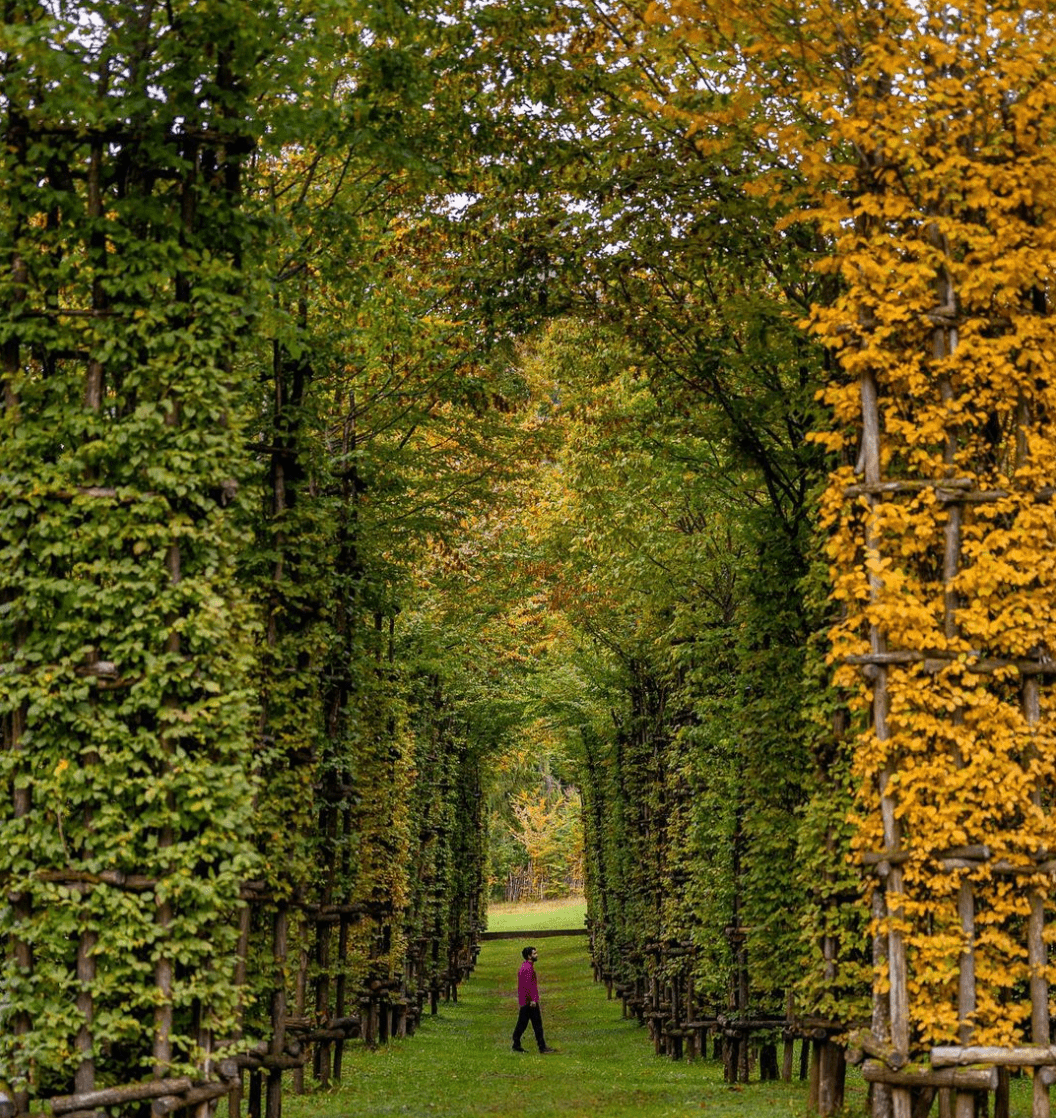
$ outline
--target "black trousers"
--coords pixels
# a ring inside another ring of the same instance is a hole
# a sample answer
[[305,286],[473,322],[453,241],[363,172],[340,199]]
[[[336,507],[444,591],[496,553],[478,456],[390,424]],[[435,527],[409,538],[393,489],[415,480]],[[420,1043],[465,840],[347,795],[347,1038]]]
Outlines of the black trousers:
[[538,1047],[541,1052],[546,1047],[544,1038],[541,1012],[538,1005],[522,1005],[520,1009],[517,1023],[513,1035],[513,1044],[519,1047],[521,1038],[527,1027],[529,1022],[531,1022]]

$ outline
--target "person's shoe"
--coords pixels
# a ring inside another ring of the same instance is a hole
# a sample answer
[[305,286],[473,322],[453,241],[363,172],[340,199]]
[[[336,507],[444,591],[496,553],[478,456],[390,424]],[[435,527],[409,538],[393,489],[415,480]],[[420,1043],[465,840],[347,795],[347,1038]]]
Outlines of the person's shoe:
[[521,1045],[517,1044],[512,1044],[512,1051],[516,1052],[520,1052],[522,1053],[526,1051]]
[[540,1054],[553,1054],[557,1052],[557,1049],[547,1046],[540,1049]]

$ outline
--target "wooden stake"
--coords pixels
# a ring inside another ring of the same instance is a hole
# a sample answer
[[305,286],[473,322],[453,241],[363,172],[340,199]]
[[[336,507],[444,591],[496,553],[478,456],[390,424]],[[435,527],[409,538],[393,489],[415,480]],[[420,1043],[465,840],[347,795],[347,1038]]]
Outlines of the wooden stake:
[[998,1079],[994,1101],[994,1118],[1009,1118],[1010,1090],[1010,1076],[1007,1068],[998,1069]]
[[[160,1080],[168,1074],[172,1061],[174,971],[173,960],[163,951],[155,963],[154,978],[157,1002],[154,1015],[154,1075]],[[156,903],[155,924],[160,930],[159,940],[164,944],[174,917],[172,904],[167,896]],[[175,586],[182,581],[180,546],[174,542],[169,547],[166,558],[170,585]],[[176,619],[172,616],[169,620],[170,634],[166,642],[166,650],[171,653],[180,652],[180,635],[175,626]],[[161,829],[158,839],[158,850],[163,851],[174,846],[174,833],[170,825]],[[169,743],[163,740],[163,747],[166,757],[163,768],[166,773],[172,767],[167,755],[172,752]],[[166,425],[175,425],[178,409],[173,408],[166,417]],[[168,807],[175,814],[175,804],[171,791],[167,795]],[[176,700],[170,696],[164,702],[170,706],[175,705]]]
[[[901,866],[892,865],[887,884],[889,927],[887,949],[890,993],[888,1021],[892,1043],[897,1050],[909,1052],[909,1015],[905,947],[897,923],[902,914],[901,901],[903,890]],[[880,427],[877,383],[873,373],[867,370],[861,377],[862,427],[861,463],[866,484],[881,483]],[[901,846],[901,829],[895,814],[895,803],[889,787],[894,771],[889,763],[881,772],[879,784],[880,805],[885,849],[897,852]],[[873,681],[873,725],[877,740],[886,741],[889,737],[888,718],[887,667],[878,663]],[[893,1118],[911,1118],[911,1099],[908,1089],[893,1087],[891,1097]],[[865,544],[867,553],[879,553],[879,543],[871,514],[866,523]],[[870,633],[870,649],[875,655],[887,652],[885,635],[873,624]],[[870,595],[875,599],[882,592],[882,582],[875,573],[869,572]],[[875,507],[877,497],[869,497],[870,507]],[[881,1118],[881,1113],[874,1106],[874,1118]]]
[[[236,954],[234,974],[234,983],[237,990],[244,991],[247,982],[249,945],[252,919],[252,905],[246,902],[240,911],[239,938]],[[228,1118],[241,1118],[241,1110],[243,1099],[243,1084],[242,1071],[239,1070],[237,1079],[233,1084],[228,1100]],[[242,1023],[245,1005],[244,1000],[240,995],[238,1019],[233,1039],[240,1039],[243,1032]]]
[[1049,1085],[1042,1075],[1036,1072],[1033,1079],[1032,1098],[1032,1118],[1050,1118],[1050,1098]]
[[[346,918],[342,917],[339,926],[338,959],[338,967],[335,994],[335,1017],[340,1018],[345,1017],[347,976],[346,965],[346,957],[348,949],[348,935],[349,923]],[[335,1043],[333,1072],[335,1081],[340,1084],[342,1076],[342,1066],[344,1046],[343,1038]]]
[[[794,1038],[792,1033],[786,1029],[783,1038],[783,1053],[781,1077],[782,1081],[787,1083],[792,1081],[794,1050]],[[795,1006],[793,989],[789,987],[786,996],[786,1021],[791,1023],[794,1013]]]
[[262,1083],[263,1077],[260,1070],[254,1069],[250,1074],[249,1096],[248,1107],[249,1118],[262,1118]]
[[973,1030],[970,1018],[976,1007],[976,992],[974,958],[975,913],[973,892],[969,882],[961,880],[958,893],[958,913],[960,920],[963,939],[959,970],[958,993],[959,1038],[962,1044],[969,1044]]
[[[277,1059],[283,1056],[286,1040],[287,1004],[285,977],[288,945],[288,915],[285,905],[280,905],[275,912],[273,923],[273,958],[274,978],[271,1012],[272,1035],[269,1047],[269,1055]],[[274,1066],[269,1068],[266,1087],[265,1118],[281,1118],[282,1084],[282,1069]]]
[[[1031,892],[1029,899],[1030,908],[1027,928],[1030,993],[1032,1010],[1031,1021],[1032,1040],[1037,1045],[1046,1045],[1051,1040],[1048,985],[1045,975],[1047,952],[1044,936],[1044,895],[1036,890]],[[1021,696],[1022,709],[1029,733],[1033,734],[1040,720],[1040,682],[1037,676],[1024,677]],[[1051,1103],[1048,1076],[1035,1072],[1032,1093],[1032,1118],[1051,1118]],[[1031,421],[1031,412],[1028,402],[1021,398],[1017,414],[1017,457],[1020,463],[1025,463],[1029,455],[1029,446],[1026,436],[1026,431]],[[1031,793],[1032,804],[1039,811],[1042,807],[1042,790],[1036,784]],[[1032,758],[1037,752],[1032,744],[1027,753]]]
[[[0,371],[3,409],[13,422],[18,420],[21,403],[16,387],[22,366],[22,352],[17,332],[13,331],[0,346]],[[11,947],[16,967],[27,978],[33,967],[33,954],[30,945],[17,934],[19,924],[27,924],[33,915],[30,897],[20,892],[10,903],[16,931],[11,936]],[[9,309],[12,319],[17,317],[26,299],[29,275],[27,266],[17,247],[24,234],[24,220],[16,214],[15,248],[10,257],[10,273],[12,281]],[[26,707],[24,703],[9,714],[4,722],[4,749],[16,753],[24,749]],[[11,131],[20,161],[24,161],[26,137],[29,133],[22,110],[15,104],[11,104],[8,114],[10,123],[15,126]],[[30,814],[32,803],[30,787],[20,787],[16,780],[13,791],[13,814],[16,819],[24,819]],[[13,1102],[16,1113],[23,1114],[29,1111],[29,1091],[25,1079],[19,1078],[13,1086]],[[26,1013],[18,1012],[12,1022],[12,1030],[16,1036],[23,1036],[31,1030],[31,1021]],[[28,639],[27,624],[19,619],[15,624],[14,645],[18,650]]]
[[95,1089],[95,1066],[93,1054],[93,1032],[94,1000],[92,990],[96,974],[95,960],[93,952],[98,937],[91,931],[84,931],[79,938],[76,968],[78,987],[76,1002],[77,1008],[83,1020],[76,1039],[76,1046],[83,1059],[75,1072],[74,1089],[79,1096]]
[[[324,1021],[330,1016],[330,983],[331,973],[330,954],[331,928],[329,924],[317,923],[315,930],[315,958],[317,970],[315,1007],[317,1020]],[[315,1078],[321,1087],[328,1088],[330,1084],[331,1064],[331,1044],[324,1041],[316,1046],[314,1064]]]
[[[296,1018],[303,1018],[306,1010],[306,999],[307,977],[309,962],[308,953],[306,947],[302,945],[299,951],[299,962],[295,987],[294,1014]],[[292,1074],[294,1092],[299,1095],[304,1093],[305,1089],[304,1076],[304,1068],[300,1067],[294,1070]]]
[[[962,1044],[969,1043],[973,1030],[972,1019],[976,1006],[975,955],[975,906],[971,883],[962,877],[958,890],[958,912],[963,937],[958,976],[958,1002],[959,1036]],[[946,638],[953,640],[959,632],[956,616],[958,600],[955,584],[961,561],[962,504],[954,503],[947,507],[943,569],[944,593],[944,627]],[[955,353],[957,345],[957,327],[938,323],[933,334],[933,354],[937,361]],[[953,314],[956,308],[956,296],[948,273],[944,267],[939,273],[938,292],[940,308]],[[973,1091],[961,1089],[956,1093],[955,1118],[974,1118],[976,1110],[976,1097]],[[955,461],[958,441],[955,428],[948,427],[946,434],[945,462],[951,467]],[[940,390],[943,401],[949,405],[954,399],[954,393],[949,378],[942,378]],[[948,251],[946,240],[933,226],[929,236],[939,250]],[[963,711],[957,710],[952,717],[955,722],[963,722]],[[957,767],[963,767],[964,759],[958,756],[955,760]]]

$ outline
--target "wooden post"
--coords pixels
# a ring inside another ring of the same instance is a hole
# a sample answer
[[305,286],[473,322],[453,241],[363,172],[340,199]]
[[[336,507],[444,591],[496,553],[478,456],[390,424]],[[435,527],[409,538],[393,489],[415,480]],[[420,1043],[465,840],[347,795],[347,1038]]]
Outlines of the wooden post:
[[[845,1089],[846,1061],[843,1047],[834,1045],[826,1038],[819,1068],[820,1079],[819,1088],[819,1116],[827,1118],[842,1109]],[[837,940],[827,932],[823,939],[823,948],[826,982],[831,985],[835,984],[837,975]],[[830,829],[826,839],[826,846],[830,859],[836,859],[834,838]]]
[[[1027,927],[1030,992],[1032,1010],[1031,1021],[1032,1042],[1037,1045],[1048,1045],[1050,1038],[1050,1018],[1048,1002],[1048,984],[1044,974],[1047,961],[1047,950],[1044,938],[1044,895],[1038,890],[1033,890],[1029,896],[1030,910]],[[1040,720],[1040,684],[1037,675],[1024,678],[1021,700],[1023,713],[1029,729],[1033,730]],[[1033,1095],[1032,1118],[1050,1118],[1050,1094],[1046,1077],[1035,1073],[1033,1081]],[[1031,801],[1038,810],[1043,806],[1041,788],[1036,786],[1031,793]]]
[[[273,965],[274,983],[272,994],[271,1016],[272,1032],[268,1053],[274,1057],[282,1057],[286,1041],[287,1003],[286,988],[286,967],[288,944],[288,916],[285,904],[280,902],[273,919]],[[272,1066],[267,1075],[265,1118],[281,1118],[282,1090],[282,1069]]]
[[821,1099],[821,1041],[816,1039],[812,1041],[804,1039],[804,1045],[810,1047],[810,1067],[808,1093],[808,1113],[814,1115],[820,1115]]
[[93,1055],[93,1030],[94,1000],[92,989],[96,974],[94,951],[97,940],[96,933],[85,930],[79,938],[76,969],[78,987],[76,1001],[77,1008],[82,1017],[82,1023],[76,1039],[76,1046],[82,1057],[76,1072],[74,1081],[76,1094],[83,1094],[95,1090],[95,1065]]
[[1009,1118],[1010,1094],[1010,1074],[1008,1068],[998,1068],[998,1084],[994,1099],[994,1118]]
[[[878,1082],[871,1085],[870,1100],[872,1118],[890,1118],[892,1108],[891,1089],[887,1083]],[[872,1034],[879,1038],[887,1038],[890,1034],[890,1020],[887,1001],[874,993],[872,1011]],[[874,976],[886,969],[888,955],[888,938],[878,930],[874,935],[872,948]],[[879,929],[887,913],[886,897],[883,880],[874,889],[872,897],[872,917],[875,926]]]
[[[85,930],[80,935],[76,965],[78,988],[76,1004],[83,1020],[75,1043],[83,1058],[75,1074],[75,1090],[78,1095],[95,1090],[96,1077],[93,1053],[94,985],[96,974],[94,950],[97,942],[96,932]],[[108,302],[103,282],[107,245],[102,219],[104,213],[102,180],[103,144],[97,141],[91,145],[87,173],[87,215],[93,223],[90,245],[91,254],[96,257],[97,266],[93,280],[91,298],[93,310],[104,312]],[[102,364],[94,354],[87,362],[84,400],[86,408],[97,413],[102,409],[105,372]],[[94,749],[84,755],[82,764],[87,767],[97,764],[100,757]],[[91,830],[92,807],[86,807],[85,812],[86,830]],[[90,484],[98,481],[94,468],[86,479]],[[94,706],[99,693],[92,691],[91,701]],[[91,857],[91,850],[85,849],[81,853],[84,858]]]
[[783,1082],[791,1082],[793,1072],[794,1050],[794,1035],[792,1031],[792,1026],[795,1010],[794,990],[790,986],[786,993],[785,1024],[782,1036],[783,1044],[781,1078]]
[[843,1109],[846,1068],[845,1050],[842,1045],[835,1044],[827,1037],[817,1042],[821,1048],[821,1056],[819,1065],[818,1113],[825,1118],[835,1115]]
[[[207,1017],[202,1001],[196,997],[193,1008],[193,1030],[201,1057],[199,1065],[199,1074],[206,1083],[213,1078],[213,1035],[207,1023]],[[192,1101],[189,1108],[193,1118],[211,1118],[211,1113],[215,1106],[215,1099],[202,1097],[195,1103],[192,1098],[197,1097],[193,1088],[188,1098]],[[197,1090],[205,1089],[203,1084]]]
[[[172,1058],[173,994],[174,970],[172,958],[163,952],[155,964],[154,979],[158,1002],[154,1017],[155,1040],[153,1053],[155,1078],[166,1078],[170,1073]],[[167,938],[167,929],[172,925],[173,913],[171,902],[167,899],[157,904],[155,922],[162,932],[162,938]],[[171,828],[165,828],[159,841],[159,848],[171,846],[173,841]]]
[[[888,1024],[892,1045],[901,1052],[909,1051],[909,1011],[905,948],[902,935],[896,926],[902,914],[903,875],[901,865],[892,864],[887,881],[887,904],[890,921],[887,939],[887,957],[889,981]],[[861,377],[862,427],[861,455],[866,484],[879,484],[881,480],[880,427],[877,384],[874,373],[867,371]],[[894,852],[901,849],[901,828],[895,813],[895,804],[890,785],[894,772],[889,763],[880,773],[879,794],[885,849]],[[887,666],[876,663],[873,680],[873,729],[879,741],[889,739],[888,714]],[[892,1118],[911,1118],[911,1097],[908,1087],[891,1087]],[[871,514],[866,521],[865,542],[867,553],[879,553],[879,542]],[[886,637],[875,624],[870,627],[870,647],[873,654],[886,652]],[[870,593],[875,600],[882,592],[882,582],[877,574],[869,572]],[[879,498],[870,495],[869,504],[874,507]],[[887,1118],[874,1107],[874,1118]]]
[[[338,967],[335,992],[335,1016],[339,1018],[345,1016],[347,976],[346,971],[346,959],[348,947],[348,937],[349,921],[346,915],[342,914],[340,918],[338,950]],[[344,1040],[338,1040],[335,1045],[333,1071],[334,1078],[337,1083],[341,1083]]]
[[[24,979],[28,979],[34,967],[33,951],[29,943],[18,935],[17,929],[20,924],[27,924],[32,917],[32,902],[25,893],[19,893],[10,898],[16,931],[12,939],[12,948],[16,967]],[[24,708],[19,708],[11,713],[8,719],[8,749],[19,750],[24,748]],[[31,793],[29,787],[20,787],[16,781],[13,793],[13,814],[16,819],[25,819],[31,812]],[[21,1078],[13,1087],[13,1101],[18,1115],[29,1113],[29,1093],[27,1080]],[[31,1022],[26,1012],[18,1012],[13,1023],[13,1030],[16,1036],[23,1036],[31,1030]]]
[[737,1042],[735,1038],[723,1033],[722,1038],[722,1055],[724,1075],[724,1080],[729,1083],[736,1083],[739,1064],[739,1054],[737,1050]]
[[[304,936],[299,936],[301,943],[298,953],[298,965],[294,996],[294,1017],[303,1018],[306,1012],[307,984],[307,975],[309,963],[308,953],[303,941]],[[292,1075],[294,1092],[299,1095],[305,1092],[304,1066],[294,1069]]]
[[[962,934],[962,944],[958,974],[958,1001],[959,1037],[961,1044],[970,1044],[973,1029],[971,1021],[976,1009],[975,950],[975,902],[971,882],[963,876],[958,887],[957,905]],[[944,629],[947,639],[953,639],[960,634],[956,615],[959,603],[955,585],[961,562],[962,506],[954,502],[948,505],[945,531],[943,567],[944,597]],[[953,354],[957,347],[957,330],[955,326],[938,324],[933,332],[933,352],[937,361]],[[940,270],[937,286],[939,306],[943,311],[952,313],[956,308],[956,297],[947,270]],[[976,1110],[975,1092],[958,1090],[955,1101],[955,1118],[974,1118]],[[956,458],[957,438],[953,429],[946,432],[945,462],[952,468]],[[939,384],[942,400],[949,403],[955,399],[950,379],[944,377]],[[929,233],[932,243],[943,252],[949,250],[945,238],[933,227]],[[963,723],[963,710],[952,713],[955,723]],[[964,766],[964,757],[957,757],[954,762],[959,768]]]
[[[958,910],[963,938],[959,971],[958,996],[959,1036],[961,1043],[968,1045],[973,1032],[969,1016],[975,1012],[976,998],[974,956],[975,915],[973,893],[969,883],[962,880],[958,892]],[[955,1106],[955,1118],[974,1118],[976,1111],[976,1095],[973,1091],[959,1090],[956,1095]]]
[[[173,960],[163,948],[155,964],[154,977],[156,1004],[154,1016],[154,1077],[160,1079],[169,1076],[173,1056],[172,1045],[174,980],[175,971]],[[174,918],[172,902],[167,897],[156,902],[155,923],[160,930],[159,940],[165,941]],[[178,586],[182,580],[180,545],[174,541],[169,545],[166,555],[166,567],[170,586]],[[181,651],[181,639],[176,616],[170,616],[166,652],[175,655]],[[162,851],[174,845],[175,837],[171,825],[161,828],[158,839],[158,850]],[[171,772],[171,744],[163,737],[162,746],[164,755],[163,772]],[[171,427],[179,423],[179,407],[175,406],[165,414],[165,425]],[[175,817],[175,801],[172,793],[167,791],[166,795],[169,812]],[[163,699],[164,704],[171,707],[177,704],[176,696],[170,695]]]
[[[252,902],[246,902],[239,913],[239,936],[234,969],[234,984],[236,989],[243,991],[246,985],[248,972],[248,958],[252,916]],[[228,1118],[241,1118],[241,1110],[243,1099],[243,1074],[240,1072],[228,1097]],[[242,1035],[242,1020],[244,1009],[244,1000],[240,997],[238,1022],[233,1039],[239,1039]]]
[[783,1034],[783,1046],[781,1076],[783,1082],[791,1082],[793,1072],[794,1050],[794,1037],[790,1030],[786,1029]]
[[[326,1021],[329,1016],[330,982],[330,952],[331,924],[326,921],[318,921],[315,928],[315,959],[317,967],[315,1008],[317,1021]],[[330,1086],[331,1057],[331,1044],[325,1040],[315,1045],[315,1076],[320,1086],[326,1088]]]
[[250,1082],[248,1108],[249,1118],[262,1118],[262,1083],[263,1077],[260,1070],[255,1069],[250,1072]]
[[[17,331],[11,331],[0,345],[3,409],[14,422],[20,415],[21,402],[16,387],[22,368],[23,355]],[[17,246],[25,232],[25,219],[17,214],[13,240],[14,247],[8,262],[11,284],[8,309],[13,320],[19,317],[28,292],[29,274],[28,267]],[[19,936],[17,927],[28,923],[32,916],[31,899],[21,892],[10,900],[15,929],[10,943],[17,970],[27,979],[34,963],[31,945]],[[22,106],[13,102],[8,109],[10,127],[8,143],[13,145],[20,165],[25,163],[27,138],[30,133]],[[24,702],[4,719],[4,748],[15,753],[24,749],[26,706]],[[13,791],[13,814],[16,819],[26,819],[33,804],[29,787],[19,787],[16,780]],[[21,1078],[13,1087],[13,1101],[16,1113],[23,1114],[29,1111],[29,1089]],[[23,1036],[30,1031],[31,1023],[26,1013],[20,1011],[11,1023],[15,1036]],[[18,649],[28,640],[27,622],[16,620],[13,645]],[[18,600],[12,590],[11,599]]]
[[[16,967],[24,979],[28,979],[33,967],[33,953],[30,944],[18,934],[19,925],[27,925],[32,917],[32,903],[28,895],[20,892],[10,897],[14,928],[11,940],[11,947]],[[11,712],[4,720],[4,746],[7,751],[18,752],[24,749],[25,721],[25,709],[24,705]],[[21,787],[15,780],[13,791],[13,815],[16,820],[25,819],[31,812],[32,801],[30,787]],[[20,1078],[13,1086],[13,1101],[16,1114],[29,1113],[29,1092],[24,1079]],[[23,1036],[30,1031],[31,1023],[27,1013],[20,1011],[12,1021],[12,1030],[16,1036]],[[25,628],[19,624],[15,639],[16,647],[25,640]],[[12,399],[10,384],[5,376],[5,396]],[[17,360],[18,347],[16,342],[8,342],[4,349],[13,346]]]

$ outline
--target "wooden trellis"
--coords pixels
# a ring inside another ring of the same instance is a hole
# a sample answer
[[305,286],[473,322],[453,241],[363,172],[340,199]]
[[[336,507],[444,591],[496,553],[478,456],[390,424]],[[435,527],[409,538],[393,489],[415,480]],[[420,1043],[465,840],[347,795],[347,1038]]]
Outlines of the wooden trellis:
[[[352,531],[332,515],[302,548],[295,518],[312,499],[301,410],[312,370],[275,339],[273,367],[239,372],[233,359],[257,305],[244,258],[249,241],[241,179],[254,142],[269,42],[283,41],[283,24],[238,3],[194,13],[124,5],[109,11],[12,3],[4,15],[11,34],[1,80],[4,250],[0,279],[0,421],[4,443],[4,558],[0,603],[5,797],[3,1069],[13,1088],[0,1113],[23,1116],[42,1103],[68,1118],[191,1112],[203,1118],[227,1095],[230,1113],[279,1118],[284,1072],[340,1081],[345,1047],[410,1033],[473,969],[484,880],[476,756],[455,728],[441,728],[439,683],[419,737],[387,716],[406,690],[385,661],[383,616],[348,593]],[[235,503],[241,479],[269,480],[273,503],[255,524],[274,547],[263,571],[245,532],[254,505]],[[347,732],[342,720],[371,685],[381,712]],[[354,516],[355,478],[341,465],[339,506]],[[261,422],[259,447],[243,426],[251,409]],[[346,431],[340,461],[354,460],[354,431]]]
[[[605,984],[609,996],[620,999],[624,1017],[635,1020],[647,1030],[657,1057],[693,1060],[709,1057],[722,1062],[725,1080],[744,1084],[757,1075],[760,1079],[809,1080],[808,1097],[812,1111],[822,1115],[835,1114],[843,1104],[846,1063],[841,1038],[854,1023],[798,1013],[792,992],[768,994],[768,1005],[755,1005],[759,990],[753,985],[748,946],[750,930],[738,918],[743,904],[737,894],[730,913],[735,920],[722,930],[730,963],[728,985],[722,998],[701,989],[699,974],[704,945],[699,930],[665,939],[612,943],[621,930],[604,913],[604,898],[589,923],[595,980]],[[677,787],[657,796],[655,804],[644,805],[652,790],[647,788],[634,801],[635,839],[647,853],[638,865],[670,862],[672,836],[686,827],[685,806],[692,801],[692,789]],[[692,878],[692,871],[677,865],[664,883],[649,879],[657,897],[666,901]],[[830,970],[836,967],[837,946],[834,937],[827,936],[823,948]],[[842,899],[828,882],[820,903],[837,906]],[[738,849],[735,839],[733,877],[739,883]],[[795,1049],[799,1046],[798,1070]]]
[[[621,999],[623,1017],[636,1020],[647,1028],[657,1056],[691,1061],[710,1057],[722,1062],[725,1081],[747,1083],[757,1071],[760,1080],[808,1080],[808,1103],[811,1113],[831,1116],[843,1107],[846,1062],[841,1039],[849,1028],[845,1022],[797,1016],[791,992],[786,999],[785,1013],[768,1016],[751,1013],[748,996],[749,978],[745,929],[733,925],[725,930],[737,961],[731,979],[726,1005],[719,1007],[701,995],[694,982],[693,967],[699,948],[693,941],[647,944],[641,955],[630,950],[624,951],[621,970],[635,977],[618,984],[612,973],[598,967],[598,943],[592,944],[596,980],[605,983],[609,996]],[[794,1051],[797,1041],[800,1045],[798,1069]],[[598,930],[596,924],[589,929],[593,940]]]
[[[477,958],[480,924],[474,919],[471,937],[452,941],[446,969],[437,974],[429,964],[434,940],[422,937],[408,954],[401,980],[390,983],[372,982],[359,993],[354,1007],[349,1005],[345,971],[341,965],[349,927],[367,919],[384,928],[392,914],[364,906],[299,902],[279,903],[262,893],[260,883],[248,883],[244,890],[239,953],[234,963],[234,981],[245,986],[250,927],[262,927],[270,941],[272,973],[283,977],[291,956],[291,923],[298,929],[297,941],[306,946],[338,931],[338,952],[332,966],[315,977],[314,1013],[303,1013],[306,967],[299,968],[296,986],[299,1012],[290,1012],[287,983],[279,980],[272,988],[265,1038],[240,1048],[238,1037],[203,1038],[203,1048],[220,1048],[235,1053],[206,1063],[195,1077],[158,1074],[153,1079],[107,1088],[95,1087],[96,1067],[91,1055],[92,1034],[90,995],[81,993],[77,1008],[86,1018],[76,1042],[84,1055],[71,1093],[47,1099],[51,1113],[66,1118],[105,1118],[104,1108],[117,1107],[130,1114],[137,1104],[148,1105],[152,1115],[193,1112],[200,1118],[212,1113],[217,1102],[226,1096],[231,1117],[278,1118],[282,1107],[283,1073],[292,1071],[301,1077],[307,1068],[322,1086],[342,1081],[342,1047],[353,1038],[374,1046],[394,1037],[413,1035],[425,1013],[436,1012],[440,997],[457,999],[457,986],[472,972]],[[156,884],[146,878],[113,874],[91,875],[53,871],[47,877],[86,894],[97,888],[146,892]],[[0,1099],[0,1113],[13,1118],[29,1114],[29,1092],[20,1089],[11,1099]],[[82,936],[76,953],[80,977],[90,969],[91,936]]]
[[[910,996],[911,973],[902,926],[902,908],[908,893],[903,870],[914,856],[913,835],[905,833],[894,786],[898,762],[889,762],[879,774],[878,805],[882,824],[883,850],[865,854],[863,861],[878,877],[873,913],[887,932],[877,940],[875,966],[887,976],[887,991],[877,988],[871,1032],[855,1036],[855,1056],[874,1055],[864,1066],[865,1078],[874,1085],[874,1114],[908,1118],[925,1113],[938,1093],[941,1118],[974,1118],[981,1093],[994,1092],[996,1118],[1008,1113],[1008,1068],[1031,1068],[1034,1072],[1033,1118],[1049,1118],[1049,1088],[1056,1077],[1056,1049],[1052,1049],[1045,935],[1046,889],[1038,883],[1056,872],[1051,850],[1021,850],[1022,861],[995,857],[981,834],[964,846],[926,853],[935,874],[957,874],[957,908],[961,937],[956,998],[959,1045],[932,1047],[930,1064],[909,1064],[913,1045]],[[859,464],[862,481],[845,490],[846,497],[867,502],[863,543],[866,555],[882,557],[885,543],[874,530],[879,506],[927,494],[946,512],[941,567],[943,630],[951,644],[959,639],[957,578],[962,568],[962,534],[971,509],[1015,497],[1021,505],[1052,502],[1052,487],[1015,491],[979,488],[974,477],[956,477],[957,427],[952,423],[946,434],[945,460],[950,476],[910,479],[885,477],[882,438],[884,423],[877,377],[869,370],[861,378],[862,443]],[[972,1043],[978,998],[975,964],[979,870],[986,868],[988,879],[1024,880],[1029,909],[1023,946],[1029,965],[1030,1045],[981,1047]],[[1041,718],[1040,687],[1055,666],[1042,649],[1035,656],[1002,658],[945,649],[890,647],[885,631],[875,622],[869,626],[870,652],[846,658],[863,669],[872,689],[872,727],[879,743],[889,739],[894,672],[912,665],[933,679],[957,661],[985,685],[996,678],[1018,677],[1025,725],[1036,728]],[[933,315],[933,357],[940,361],[957,353],[959,322],[952,283],[944,273],[939,283],[939,304]],[[1016,414],[1015,455],[1021,465],[1027,456],[1027,428],[1032,419],[1028,403],[1022,400]],[[954,399],[954,387],[945,375],[936,386],[943,402]],[[878,600],[883,578],[873,569],[869,576],[871,601]],[[1036,781],[1030,795],[1033,806],[1041,808],[1043,789]],[[957,724],[964,712],[953,708],[948,715]],[[965,765],[965,757],[952,758],[957,768]]]

